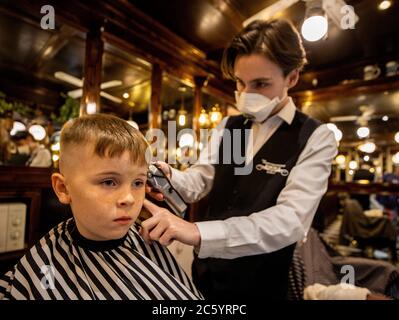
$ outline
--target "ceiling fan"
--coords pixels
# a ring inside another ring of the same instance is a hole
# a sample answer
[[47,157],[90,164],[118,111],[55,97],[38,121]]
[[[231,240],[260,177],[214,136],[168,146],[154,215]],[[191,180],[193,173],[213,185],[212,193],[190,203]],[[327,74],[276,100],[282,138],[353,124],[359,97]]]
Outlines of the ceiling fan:
[[363,105],[359,107],[361,114],[360,116],[354,115],[342,116],[332,117],[328,120],[331,122],[350,122],[355,121],[358,125],[363,126],[367,126],[368,123],[371,119],[380,118],[380,116],[374,115],[375,111],[375,107],[368,105]]
[[[55,78],[66,82],[72,85],[79,87],[79,89],[72,90],[67,92],[68,95],[73,98],[78,98],[82,96],[83,92],[83,80],[62,71],[58,71],[54,73]],[[100,96],[116,103],[122,103],[122,99],[109,94],[101,90],[105,89],[122,85],[122,80],[111,80],[100,84],[101,91],[100,92]]]
[[[315,3],[321,5],[322,8],[335,24],[339,27],[341,26],[341,22],[344,14],[342,8],[347,5],[343,0],[302,0],[306,2],[308,8]],[[243,22],[243,25],[246,26],[253,21],[258,19],[265,20],[270,19],[278,13],[288,8],[301,0],[280,0],[260,11],[251,17],[247,19]],[[354,24],[359,20],[358,15],[354,14]]]

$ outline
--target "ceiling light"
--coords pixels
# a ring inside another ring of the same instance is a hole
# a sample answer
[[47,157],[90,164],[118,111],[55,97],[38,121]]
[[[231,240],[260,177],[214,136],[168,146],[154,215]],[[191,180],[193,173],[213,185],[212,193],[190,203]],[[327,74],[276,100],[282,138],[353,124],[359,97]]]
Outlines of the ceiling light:
[[344,155],[341,154],[337,156],[335,160],[338,165],[342,165],[345,164],[346,158]]
[[392,156],[392,162],[395,164],[399,164],[399,152],[398,152]]
[[178,122],[179,126],[185,126],[186,124],[186,116],[187,112],[183,109],[181,109],[180,111],[179,109],[178,116]]
[[55,152],[61,151],[60,150],[60,142],[56,142],[55,144],[51,145],[51,150]]
[[199,117],[199,121],[198,119],[200,126],[207,126],[209,123],[209,116],[204,108],[203,110],[202,108],[201,113]]
[[353,170],[357,169],[358,167],[358,165],[356,161],[350,161],[349,164],[349,168]]
[[223,116],[221,112],[218,104],[216,104],[211,110],[209,114],[211,123],[215,126],[216,125],[222,120]]
[[306,40],[311,42],[320,40],[327,34],[328,28],[328,21],[324,11],[322,8],[322,1],[309,1],[306,8],[305,19],[302,25],[301,30],[302,35]]
[[368,127],[361,127],[357,129],[357,134],[359,138],[365,138],[369,136],[370,131]]
[[385,114],[382,118],[382,121],[386,121],[385,122],[389,120],[389,117],[386,115]]
[[130,93],[125,92],[124,94],[123,92],[123,97],[124,99],[128,99],[130,95],[128,94]]
[[396,138],[394,138],[397,143],[399,143],[399,130],[397,133],[396,131],[395,137]]
[[362,144],[357,148],[361,151],[365,153],[373,153],[375,151],[376,147],[376,145],[372,142],[367,142]]
[[382,0],[378,6],[378,9],[381,10],[385,10],[391,7],[392,3],[392,2],[388,0],[384,0],[383,2]]
[[89,102],[88,104],[87,102],[86,110],[87,114],[95,114],[97,110],[95,109],[97,109],[96,104],[95,102]]
[[179,140],[179,147],[181,148],[188,147],[192,147],[194,144],[194,138],[192,134],[188,133],[183,133],[185,134],[182,134]]
[[326,34],[328,30],[328,22],[325,16],[313,16],[308,18],[304,21],[304,22],[301,28],[301,32],[305,40],[312,42],[317,41],[323,38]]
[[14,121],[13,126],[10,132],[10,135],[13,136],[19,131],[24,131],[26,130],[26,126],[21,122],[17,121]]
[[367,162],[368,161],[370,160],[370,157],[367,155],[363,157],[363,160]]
[[46,131],[43,126],[39,125],[32,125],[29,129],[29,133],[33,136],[35,140],[39,141],[43,140],[46,136]]

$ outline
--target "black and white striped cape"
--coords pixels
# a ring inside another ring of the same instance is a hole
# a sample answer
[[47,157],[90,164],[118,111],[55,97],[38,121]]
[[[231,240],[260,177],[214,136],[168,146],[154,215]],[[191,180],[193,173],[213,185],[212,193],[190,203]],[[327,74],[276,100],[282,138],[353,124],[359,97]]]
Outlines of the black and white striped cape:
[[[145,243],[138,232],[137,226],[132,226],[129,230],[128,234],[115,245],[116,240],[103,242],[114,246],[107,248],[103,246],[99,249],[89,245],[91,240],[85,240],[80,236],[76,236],[77,230],[73,218],[61,223],[40,240],[16,265],[13,269],[0,279],[0,299],[38,299],[53,300],[57,299],[112,300],[127,299],[131,300],[196,299],[202,299],[202,296],[168,250],[156,242],[150,245]],[[98,242],[91,241],[91,245]]]

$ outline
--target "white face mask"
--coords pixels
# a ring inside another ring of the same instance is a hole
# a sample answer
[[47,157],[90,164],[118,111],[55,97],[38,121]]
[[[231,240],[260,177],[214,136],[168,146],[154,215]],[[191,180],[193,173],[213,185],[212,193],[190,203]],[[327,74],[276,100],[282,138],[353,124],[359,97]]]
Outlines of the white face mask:
[[235,91],[236,105],[238,110],[242,112],[244,116],[256,122],[261,122],[265,121],[274,109],[281,101],[281,100],[278,96],[273,99],[272,100],[260,94],[255,93],[251,93],[241,92]]

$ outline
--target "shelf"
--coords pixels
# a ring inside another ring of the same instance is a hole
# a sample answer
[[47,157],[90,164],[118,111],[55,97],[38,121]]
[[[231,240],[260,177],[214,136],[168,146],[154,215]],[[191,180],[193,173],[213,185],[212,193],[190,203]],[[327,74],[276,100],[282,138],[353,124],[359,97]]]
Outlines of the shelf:
[[335,99],[340,96],[353,96],[363,94],[368,94],[382,92],[392,90],[397,90],[399,87],[399,75],[388,77],[383,77],[371,80],[365,80],[357,79],[347,80],[347,82],[336,85],[299,91],[294,91],[290,93],[291,96],[301,101],[305,101],[309,99],[313,101],[319,101]]

